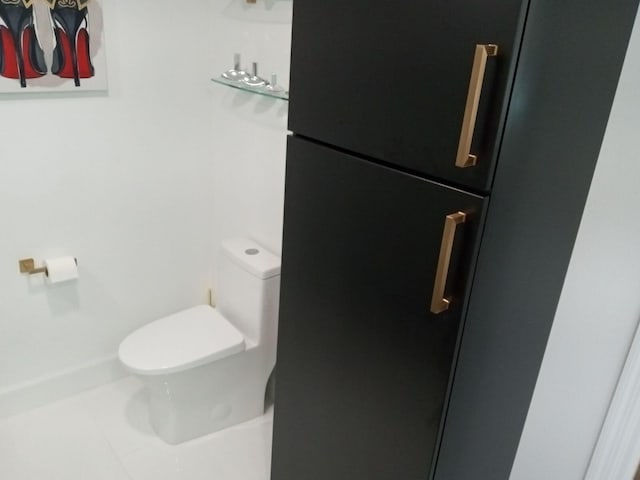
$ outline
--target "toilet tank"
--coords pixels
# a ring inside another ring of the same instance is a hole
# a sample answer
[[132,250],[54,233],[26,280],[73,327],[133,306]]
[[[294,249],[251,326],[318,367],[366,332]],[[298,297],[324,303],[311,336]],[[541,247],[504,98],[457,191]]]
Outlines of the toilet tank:
[[223,241],[218,269],[216,302],[218,310],[251,341],[257,343],[276,338],[277,329],[280,277],[280,258],[252,240],[240,238]]

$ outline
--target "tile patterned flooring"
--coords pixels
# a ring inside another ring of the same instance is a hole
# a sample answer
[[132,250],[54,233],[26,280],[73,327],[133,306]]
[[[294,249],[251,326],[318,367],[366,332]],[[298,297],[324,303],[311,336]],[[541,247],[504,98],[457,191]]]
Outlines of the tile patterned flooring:
[[177,446],[167,445],[155,436],[148,422],[146,406],[146,394],[140,382],[131,376],[121,380],[55,403],[0,421],[0,479],[13,480],[243,480],[267,480],[270,465],[272,420],[272,412],[253,420]]

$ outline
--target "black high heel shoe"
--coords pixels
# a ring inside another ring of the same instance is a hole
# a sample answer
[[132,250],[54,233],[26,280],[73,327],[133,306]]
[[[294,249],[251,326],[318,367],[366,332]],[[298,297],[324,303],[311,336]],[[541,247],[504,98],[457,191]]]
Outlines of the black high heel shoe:
[[95,74],[90,55],[88,23],[88,13],[86,6],[90,0],[47,0],[51,6],[50,13],[56,41],[53,58],[52,73],[62,78],[73,78],[76,86],[80,86],[80,78],[92,78]]
[[47,70],[44,58],[44,54],[36,35],[33,11],[30,0],[0,0],[0,75],[7,78],[18,79],[22,88],[27,86],[27,79],[37,78],[46,74]]

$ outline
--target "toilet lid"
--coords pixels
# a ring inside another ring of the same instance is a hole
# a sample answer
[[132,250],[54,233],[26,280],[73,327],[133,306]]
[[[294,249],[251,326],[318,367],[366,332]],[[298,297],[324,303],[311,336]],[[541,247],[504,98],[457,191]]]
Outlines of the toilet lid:
[[136,373],[151,375],[169,374],[207,363],[243,351],[245,347],[244,336],[215,309],[207,305],[202,305],[154,321],[133,332],[119,346],[119,358],[124,365]]

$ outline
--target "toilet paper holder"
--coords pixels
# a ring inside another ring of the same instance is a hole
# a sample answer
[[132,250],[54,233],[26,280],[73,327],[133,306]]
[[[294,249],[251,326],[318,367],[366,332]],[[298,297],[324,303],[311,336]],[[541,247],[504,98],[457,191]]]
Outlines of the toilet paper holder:
[[31,275],[43,273],[47,274],[47,268],[43,266],[44,267],[36,268],[35,266],[35,262],[33,258],[29,258],[25,259],[19,260],[20,273],[27,273]]
[[[20,273],[26,273],[30,275],[39,274],[43,273],[48,276],[48,270],[46,266],[41,267],[37,268],[35,266],[35,260],[32,258],[23,259],[19,260]],[[77,259],[74,259],[77,266]]]

